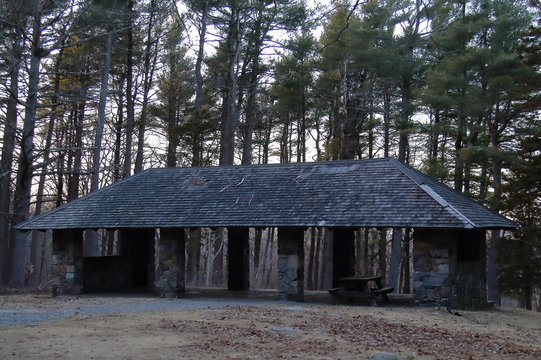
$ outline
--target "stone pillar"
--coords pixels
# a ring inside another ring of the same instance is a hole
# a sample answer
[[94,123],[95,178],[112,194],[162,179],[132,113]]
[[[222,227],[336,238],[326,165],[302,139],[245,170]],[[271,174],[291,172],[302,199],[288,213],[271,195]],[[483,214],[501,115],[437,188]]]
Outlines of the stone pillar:
[[454,280],[453,275],[456,270],[456,230],[415,229],[414,236],[413,265],[413,277],[412,282],[414,302],[418,304],[434,304],[442,306],[451,306],[454,300]]
[[351,228],[338,228],[334,229],[327,229],[333,232],[333,283],[332,287],[339,287],[339,278],[347,277],[355,275],[355,230]]
[[69,229],[65,230],[53,230],[52,253],[53,285],[59,287],[59,292],[63,294],[79,294],[83,292],[83,231],[78,229]]
[[232,228],[228,228],[228,290],[244,290],[249,289],[249,228]]
[[160,229],[159,256],[158,267],[155,285],[156,289],[162,297],[176,297],[185,291],[185,241],[183,228],[176,228],[172,229]]
[[299,301],[304,301],[304,228],[278,228],[278,295],[279,299]]

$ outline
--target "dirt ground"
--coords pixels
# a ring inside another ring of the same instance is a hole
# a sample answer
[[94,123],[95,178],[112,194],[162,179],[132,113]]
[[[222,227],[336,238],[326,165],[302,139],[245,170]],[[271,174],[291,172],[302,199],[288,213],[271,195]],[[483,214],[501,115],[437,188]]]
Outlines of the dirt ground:
[[[233,301],[228,305],[195,309],[152,312],[127,312],[108,314],[77,314],[56,320],[23,325],[0,326],[0,359],[273,359],[363,359],[385,351],[397,355],[375,355],[380,359],[541,359],[541,314],[518,310],[458,311],[431,307],[393,306],[371,307],[362,305],[279,302],[239,305]],[[68,307],[82,307],[94,304],[101,305],[147,301],[154,301],[146,297],[52,297],[45,294],[13,294],[0,296],[0,317],[13,309],[28,311],[52,311]]]

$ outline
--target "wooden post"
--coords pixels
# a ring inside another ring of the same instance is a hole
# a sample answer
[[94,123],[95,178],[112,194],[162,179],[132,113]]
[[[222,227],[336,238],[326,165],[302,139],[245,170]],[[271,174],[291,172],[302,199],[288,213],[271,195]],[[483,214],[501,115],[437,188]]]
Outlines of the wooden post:
[[278,228],[278,295],[279,299],[299,301],[304,301],[304,228]]
[[228,290],[244,290],[249,289],[249,228],[244,227],[240,228],[228,228]]

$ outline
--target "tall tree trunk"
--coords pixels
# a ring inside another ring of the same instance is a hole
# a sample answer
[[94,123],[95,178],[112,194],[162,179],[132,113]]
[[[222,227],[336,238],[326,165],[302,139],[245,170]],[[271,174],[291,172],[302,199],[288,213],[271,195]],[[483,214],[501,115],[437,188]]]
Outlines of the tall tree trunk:
[[123,89],[125,81],[126,76],[124,70],[120,76],[120,82],[118,99],[117,106],[117,122],[115,126],[115,143],[113,159],[113,178],[115,182],[123,177],[123,167],[121,164],[121,157],[122,135],[122,131],[124,124],[124,94]]
[[[32,38],[30,66],[28,85],[28,94],[25,107],[25,117],[23,127],[21,146],[21,152],[18,163],[18,172],[15,192],[14,195],[14,206],[13,225],[19,224],[29,218],[32,179],[33,175],[33,148],[34,132],[36,120],[37,100],[39,85],[39,78],[41,57],[43,56],[41,46],[41,21],[42,11],[39,0],[34,0],[33,5],[33,15]],[[19,230],[12,231],[13,245],[10,251],[12,262],[11,267],[10,286],[16,287],[20,287],[24,286],[25,278],[25,269],[27,233]]]
[[334,245],[334,236],[333,231],[326,229],[325,228],[325,232],[323,248],[323,258],[322,262],[321,287],[323,289],[329,288],[333,286],[333,266],[334,256],[333,251]]
[[487,267],[487,299],[495,305],[498,306],[500,305],[499,287],[499,283],[498,279],[499,275],[499,267],[497,262],[498,252],[497,247],[501,236],[499,230],[492,230],[491,233],[489,244]]
[[301,147],[300,151],[302,155],[299,161],[306,162],[306,132],[307,114],[306,86],[303,80],[302,88],[301,111],[302,116],[301,117],[300,135]]
[[[152,84],[154,65],[157,55],[152,54],[153,41],[153,33],[152,35],[155,14],[156,10],[156,0],[151,1],[150,17],[148,26],[146,43],[145,47],[144,68],[143,93],[143,99],[140,119],[138,129],[138,142],[134,173],[142,172],[143,168],[145,136],[147,122],[149,94]],[[154,60],[151,59],[154,56]]]
[[252,145],[253,133],[256,123],[256,102],[258,81],[261,70],[260,67],[260,56],[264,38],[268,31],[268,27],[262,28],[262,19],[264,10],[260,7],[258,11],[258,15],[252,34],[255,39],[253,43],[249,45],[249,50],[253,56],[252,59],[252,66],[250,74],[250,78],[248,88],[248,97],[245,115],[246,122],[244,130],[244,139],[242,161],[243,166],[251,164],[252,156]]
[[320,161],[323,159],[321,145],[320,146],[322,136],[320,126],[320,121],[319,117],[316,117],[315,122],[316,137],[315,138],[315,147],[317,156],[316,161]]
[[316,241],[317,234],[316,233],[316,228],[312,227],[311,229],[310,227],[310,242],[308,262],[307,281],[307,289],[313,290],[314,288],[313,278],[314,266],[314,261]]
[[378,260],[379,268],[378,266],[379,272],[379,276],[381,276],[384,283],[386,282],[387,274],[386,275],[387,270],[386,263],[387,252],[387,248],[386,229],[380,229],[379,232],[379,243]]
[[231,17],[229,27],[228,42],[230,53],[226,84],[226,90],[223,107],[222,116],[222,126],[220,146],[220,165],[234,165],[235,134],[238,121],[238,117],[236,101],[237,87],[237,76],[236,69],[238,64],[241,47],[240,15],[238,9],[231,9]]
[[[108,86],[111,62],[112,44],[112,33],[108,33],[106,36],[105,49],[105,58],[102,70],[102,81],[100,90],[100,94],[98,106],[98,122],[96,128],[92,166],[91,188],[91,192],[97,191],[99,188],[99,179],[101,156],[102,143],[105,120],[105,111],[108,93]],[[97,231],[89,230],[85,232],[84,251],[85,256],[99,256],[99,237]]]
[[374,145],[375,139],[374,132],[375,128],[374,113],[374,102],[373,98],[374,94],[372,89],[372,92],[370,102],[369,126],[368,131],[368,158],[373,158],[374,156]]
[[259,288],[266,288],[266,273],[268,270],[268,263],[270,243],[269,242],[269,228],[261,230],[262,249],[261,253],[262,255],[259,264],[257,268],[257,282],[254,283],[254,287]]
[[439,110],[435,110],[434,115],[434,120],[432,126],[432,131],[431,133],[432,137],[430,147],[429,155],[429,159],[433,160],[437,160],[439,146],[438,148],[439,142],[439,132],[438,128],[440,121],[440,112]]
[[105,119],[106,104],[107,102],[109,77],[111,64],[112,42],[112,33],[106,34],[105,45],[105,55],[104,64],[102,70],[102,78],[98,108],[98,122],[96,127],[93,158],[92,166],[91,193],[99,189],[99,175],[101,156],[101,151]]
[[[66,170],[65,165],[66,159],[65,161],[66,154],[70,153],[63,149],[59,154],[58,160],[56,164],[56,171],[58,175],[57,179],[55,201],[55,206],[57,207],[61,206],[64,202],[64,192],[65,174]],[[67,135],[66,127],[62,126],[58,131],[55,141],[56,147],[60,149],[65,142]],[[75,111],[71,111],[69,117],[76,116]],[[68,138],[68,145],[70,140]],[[68,157],[68,163],[70,160]]]
[[133,50],[134,46],[133,35],[133,23],[132,19],[133,9],[133,2],[135,1],[130,0],[128,4],[129,8],[129,21],[130,23],[127,35],[128,39],[127,47],[126,70],[126,129],[125,150],[125,154],[123,172],[123,178],[131,176],[132,158],[133,134],[135,119],[135,115],[134,100],[132,91],[133,87]]
[[394,292],[398,292],[398,281],[400,269],[400,262],[402,255],[402,229],[398,228],[393,228],[392,237],[392,244],[387,285],[394,288]]
[[[166,167],[176,167],[177,163],[177,148],[179,144],[179,137],[177,127],[178,127],[177,120],[178,98],[174,91],[170,87],[169,91],[167,105],[167,133],[168,143],[166,155]],[[170,74],[174,74],[175,72],[176,65],[172,60],[169,65],[170,67]],[[174,80],[171,77],[169,80],[170,81]]]
[[372,270],[370,265],[369,262],[369,241],[370,229],[368,228],[364,228],[363,249],[363,266],[364,264],[363,270],[364,274],[368,275],[372,275]]
[[316,245],[314,257],[313,283],[314,289],[318,290],[322,289],[319,286],[319,281],[320,261],[321,246],[322,240],[322,235],[323,231],[321,229],[317,228],[316,229]]
[[[498,280],[499,276],[499,266],[497,262],[498,254],[499,253],[497,249],[499,241],[501,237],[501,231],[497,230],[492,230],[489,244],[487,264],[487,297],[489,301],[498,306],[500,305],[499,282]],[[502,165],[500,160],[497,159],[493,161],[493,180],[494,198],[490,207],[495,211],[499,211],[499,202],[501,199],[501,179]]]
[[19,75],[22,52],[21,44],[22,38],[22,33],[20,27],[16,25],[14,38],[10,56],[9,71],[10,69],[10,78],[9,95],[7,101],[5,120],[3,135],[3,143],[0,164],[0,284],[7,284],[9,280],[10,264],[8,255],[10,247],[9,241],[10,237],[10,218],[11,182],[15,147],[17,120],[17,109],[19,86]]
[[385,86],[383,94],[384,108],[383,120],[384,126],[384,156],[385,158],[389,157],[390,151],[390,129],[391,107],[391,101],[390,90],[388,86]]
[[273,273],[274,268],[273,267],[273,259],[275,252],[275,244],[274,240],[275,236],[275,229],[277,228],[272,227],[270,228],[269,229],[269,233],[268,237],[269,245],[267,253],[268,253],[267,260],[268,258],[268,265],[264,268],[267,270],[267,274],[266,288],[270,288],[271,286],[271,281]]
[[79,195],[79,188],[82,165],[82,156],[83,136],[84,122],[86,103],[87,85],[83,83],[83,87],[81,91],[81,97],[76,105],[75,117],[73,118],[75,130],[75,138],[73,144],[74,149],[69,149],[69,157],[73,162],[73,166],[70,172],[68,183],[68,188],[67,201],[75,200]]
[[262,228],[256,228],[255,230],[254,243],[254,249],[253,251],[254,255],[253,262],[254,276],[254,280],[253,285],[257,284],[257,281],[259,277],[259,267],[261,260],[262,237]]
[[[36,202],[34,212],[34,216],[37,216],[41,214],[44,194],[45,184],[53,136],[58,114],[58,109],[60,82],[60,65],[62,61],[63,51],[61,49],[55,62],[54,71],[54,90],[51,98],[52,106],[48,127],[44,151],[43,152],[43,162],[44,166],[41,171],[38,184],[38,188],[36,196]],[[28,285],[33,286],[38,285],[41,277],[40,271],[40,267],[37,266],[37,262],[44,250],[40,243],[43,243],[44,234],[33,230],[30,253],[30,263],[34,269],[28,281]]]
[[196,86],[195,93],[195,108],[192,145],[192,166],[198,166],[202,165],[202,144],[201,135],[199,131],[200,125],[203,119],[202,109],[203,103],[203,85],[202,66],[204,55],[205,37],[206,37],[209,0],[205,0],[201,2],[202,8],[200,24],[199,40],[198,51],[195,66],[195,82]]
[[357,228],[355,231],[355,276],[359,276],[363,274],[362,253],[362,236],[363,232],[361,228]]
[[[252,157],[252,153],[253,133],[256,123],[256,116],[255,112],[256,104],[257,87],[258,71],[259,65],[254,65],[254,69],[252,70],[251,79],[248,91],[248,97],[245,116],[246,120],[244,131],[244,139],[242,161],[242,165],[247,165],[251,164]],[[255,57],[257,58],[252,61],[259,61],[259,57]]]
[[408,163],[407,154],[409,146],[409,134],[408,136],[409,129],[410,111],[409,109],[411,105],[411,85],[409,81],[405,81],[402,85],[402,111],[401,118],[399,126],[399,149],[398,160],[403,163]]
[[267,164],[269,160],[269,154],[273,124],[272,120],[269,117],[268,121],[268,125],[264,127],[263,145],[262,158],[261,164]]
[[224,249],[225,245],[225,228],[219,228],[214,231],[214,238],[212,250],[212,256],[213,264],[212,266],[213,270],[212,275],[212,286],[222,286],[223,284]]
[[455,140],[455,160],[454,183],[454,189],[460,192],[464,191],[463,190],[464,163],[461,157],[460,151],[461,151],[463,143],[464,129],[466,120],[461,115],[459,120],[457,136]]
[[411,228],[406,228],[405,231],[403,247],[403,257],[402,261],[403,275],[403,281],[402,292],[408,294],[410,293],[410,254]]
[[289,150],[288,152],[289,146],[288,148],[289,140],[289,115],[287,121],[284,122],[280,142],[280,163],[289,163]]
[[524,293],[525,305],[526,310],[532,310],[532,298],[533,294],[532,287],[530,286],[528,286],[523,289]]
[[201,229],[199,228],[185,230],[189,235],[186,247],[187,258],[186,265],[186,280],[193,286],[199,285],[200,276],[199,272],[200,268],[201,242]]
[[[502,161],[499,156],[499,152],[500,136],[505,130],[508,125],[509,119],[509,112],[505,110],[500,110],[500,104],[498,101],[495,107],[494,120],[488,122],[490,137],[491,141],[490,145],[493,151],[492,170],[492,179],[493,197],[490,204],[491,209],[497,212],[501,210],[502,190]],[[499,282],[498,284],[499,268],[497,261],[498,255],[497,247],[501,236],[501,231],[492,230],[490,244],[488,251],[487,270],[487,294],[488,300],[493,302],[496,305],[500,305]],[[509,105],[504,108],[509,109]]]

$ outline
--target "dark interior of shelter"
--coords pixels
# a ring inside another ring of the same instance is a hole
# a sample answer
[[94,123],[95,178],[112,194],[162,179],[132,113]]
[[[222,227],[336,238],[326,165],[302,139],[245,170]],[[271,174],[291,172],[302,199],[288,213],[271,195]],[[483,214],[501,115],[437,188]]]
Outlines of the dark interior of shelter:
[[154,231],[142,230],[136,230],[123,232],[123,241],[119,241],[111,255],[97,256],[83,256],[83,286],[84,292],[117,292],[140,291],[148,291],[153,288],[154,249]]

